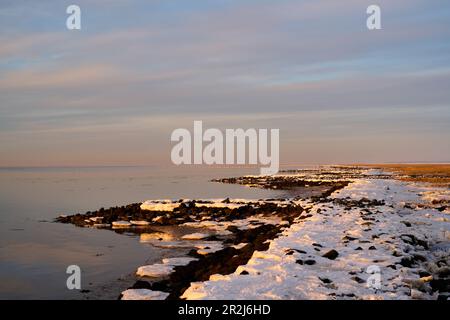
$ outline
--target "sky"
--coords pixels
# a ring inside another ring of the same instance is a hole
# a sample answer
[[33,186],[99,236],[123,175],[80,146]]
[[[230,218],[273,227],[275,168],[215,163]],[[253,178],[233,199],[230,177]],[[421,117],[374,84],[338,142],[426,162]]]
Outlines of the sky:
[[[450,2],[446,0],[275,0],[82,0],[59,1],[1,0],[0,5],[0,166],[78,166],[101,165],[149,165],[170,163],[170,133],[177,128],[192,129],[194,120],[202,120],[204,128],[280,128],[280,163],[285,164],[375,162],[450,162]],[[381,30],[368,30],[366,8],[373,3],[381,7]],[[81,30],[68,30],[66,9],[71,3],[81,7]]]

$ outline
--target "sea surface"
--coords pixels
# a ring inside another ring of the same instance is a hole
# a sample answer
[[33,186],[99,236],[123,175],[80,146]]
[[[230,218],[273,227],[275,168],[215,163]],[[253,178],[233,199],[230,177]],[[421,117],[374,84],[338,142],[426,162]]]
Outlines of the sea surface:
[[[210,182],[212,178],[239,176],[245,174],[257,174],[257,169],[185,168],[174,167],[98,167],[68,168],[0,168],[0,299],[116,299],[121,290],[127,288],[133,281],[133,273],[139,265],[158,262],[164,257],[175,256],[179,254],[172,249],[163,249],[140,243],[138,237],[132,234],[119,234],[111,231],[77,227],[66,224],[54,223],[53,219],[62,214],[71,214],[143,201],[147,199],[214,198],[244,198],[255,199],[286,196],[282,191],[264,190],[235,185]],[[81,284],[83,291],[67,289],[66,282],[68,275],[66,271],[68,265],[78,265],[82,271]]]

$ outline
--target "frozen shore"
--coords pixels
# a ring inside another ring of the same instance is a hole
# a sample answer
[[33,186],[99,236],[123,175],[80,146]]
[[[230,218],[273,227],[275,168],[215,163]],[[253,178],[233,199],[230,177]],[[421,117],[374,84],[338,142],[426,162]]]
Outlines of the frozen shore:
[[[57,221],[85,227],[103,228],[140,235],[141,242],[156,246],[192,248],[187,258],[163,259],[162,263],[138,267],[135,285],[123,293],[123,299],[371,299],[447,299],[449,294],[450,234],[448,189],[429,185],[399,180],[388,172],[368,168],[329,167],[319,170],[297,170],[272,177],[248,176],[215,180],[222,183],[232,183],[261,188],[290,190],[292,197],[281,199],[264,199],[148,200],[142,203],[61,217]],[[309,196],[295,196],[296,191],[315,189]],[[185,231],[176,234],[163,231],[165,226]]]
[[[306,219],[297,221],[279,237],[271,241],[269,249],[264,252],[255,252],[246,265],[241,266],[231,275],[212,275],[209,281],[192,283],[181,298],[192,299],[399,299],[444,299],[448,298],[450,243],[450,227],[448,211],[440,211],[432,207],[430,199],[430,188],[395,180],[358,179],[345,188],[332,194],[326,202],[301,201],[302,206],[310,209],[313,215]],[[361,201],[362,199],[377,200],[383,205],[353,205],[351,200]],[[433,190],[438,199],[446,190]]]

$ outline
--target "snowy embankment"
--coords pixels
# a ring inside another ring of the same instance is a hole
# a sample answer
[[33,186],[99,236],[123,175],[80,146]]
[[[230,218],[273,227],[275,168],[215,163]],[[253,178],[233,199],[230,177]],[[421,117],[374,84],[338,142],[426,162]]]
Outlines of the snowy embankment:
[[[448,284],[450,247],[450,226],[448,212],[440,211],[433,207],[430,194],[441,196],[446,191],[435,188],[432,193],[425,187],[395,180],[359,179],[343,189],[332,194],[326,202],[298,201],[304,208],[308,208],[313,215],[306,219],[298,219],[276,239],[271,240],[269,250],[262,252],[256,251],[246,265],[240,266],[232,275],[212,275],[208,281],[192,283],[181,298],[190,299],[395,299],[436,299],[438,295],[436,288]],[[356,201],[364,198],[380,200],[378,204],[367,201]]]

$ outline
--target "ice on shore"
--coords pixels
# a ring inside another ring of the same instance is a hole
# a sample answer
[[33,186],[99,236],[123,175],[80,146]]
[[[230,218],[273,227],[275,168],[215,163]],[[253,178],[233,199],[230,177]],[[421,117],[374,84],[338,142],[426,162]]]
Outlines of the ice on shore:
[[145,242],[164,241],[172,241],[174,238],[175,237],[171,234],[163,232],[154,232],[152,233],[142,233],[140,236],[140,242]]
[[268,216],[256,215],[243,219],[238,219],[231,221],[216,221],[207,219],[202,221],[191,222],[187,222],[181,225],[185,226],[197,228],[205,228],[214,232],[219,235],[229,235],[233,233],[226,229],[231,226],[236,227],[241,230],[243,230],[255,228],[262,224],[270,224],[274,225],[287,224],[280,217],[276,216]]
[[106,228],[110,227],[110,224],[104,223],[94,223],[93,226],[95,228]]
[[201,233],[194,233],[190,234],[187,234],[183,236],[182,237],[183,240],[199,240],[204,239],[210,236],[209,234]]
[[198,254],[202,255],[206,255],[223,249],[223,246],[221,242],[210,242],[212,243],[208,243],[200,244],[196,245],[197,251]]
[[126,228],[131,227],[131,223],[127,221],[116,221],[112,222],[112,227],[115,228]]
[[[255,203],[263,204],[262,201],[243,199],[202,199],[204,200],[194,202],[196,207],[215,208],[224,208],[235,209]],[[178,200],[170,200],[167,199],[163,200],[147,200],[142,203],[140,207],[142,210],[159,211],[166,211],[171,212],[175,209],[179,207],[183,203],[187,203],[193,200],[188,199]]]
[[239,250],[246,246],[248,243],[240,243],[238,244],[232,246],[232,247],[238,250]]
[[172,258],[165,258],[162,260],[163,264],[167,265],[176,266],[181,266],[188,265],[190,262],[198,260],[197,258],[189,257],[176,257]]
[[150,224],[148,221],[141,220],[141,221],[132,220],[129,222],[133,225],[140,226],[146,226]]
[[144,202],[140,205],[141,210],[162,211],[172,211],[180,205],[180,202],[172,200],[148,200]]
[[154,291],[147,289],[129,289],[122,292],[122,300],[165,300],[169,295],[169,293],[158,291]]
[[[333,202],[316,203],[299,199],[298,204],[309,208],[313,215],[305,219],[298,219],[277,238],[270,241],[269,250],[262,252],[256,250],[246,265],[241,266],[232,274],[211,276],[208,281],[192,283],[180,298],[191,299],[436,299],[436,294],[427,289],[420,290],[429,283],[421,278],[418,271],[425,270],[432,272],[441,269],[436,262],[450,257],[450,221],[444,219],[446,214],[429,207],[411,209],[407,204],[423,202],[419,187],[414,184],[391,179],[356,179],[347,187],[333,194],[330,198],[344,201],[348,199],[359,200],[364,198],[382,200],[386,203],[370,207],[349,206]],[[434,249],[430,250],[409,240],[401,235],[411,235],[416,239],[421,239],[432,245]],[[370,278],[380,276],[380,286],[376,289],[370,286]],[[420,259],[406,267],[408,260],[414,258]],[[324,254],[332,250],[336,250],[337,256]],[[245,270],[245,275],[240,274]]]
[[223,198],[222,200],[216,201],[211,201],[211,203],[195,203],[196,207],[218,208],[223,208],[236,209],[246,205],[244,202],[244,204],[229,202],[231,203],[223,203]]
[[173,272],[173,268],[175,268],[171,265],[163,264],[154,264],[152,265],[148,265],[139,267],[137,270],[136,275],[143,277],[151,277],[156,278],[168,276],[169,274]]

